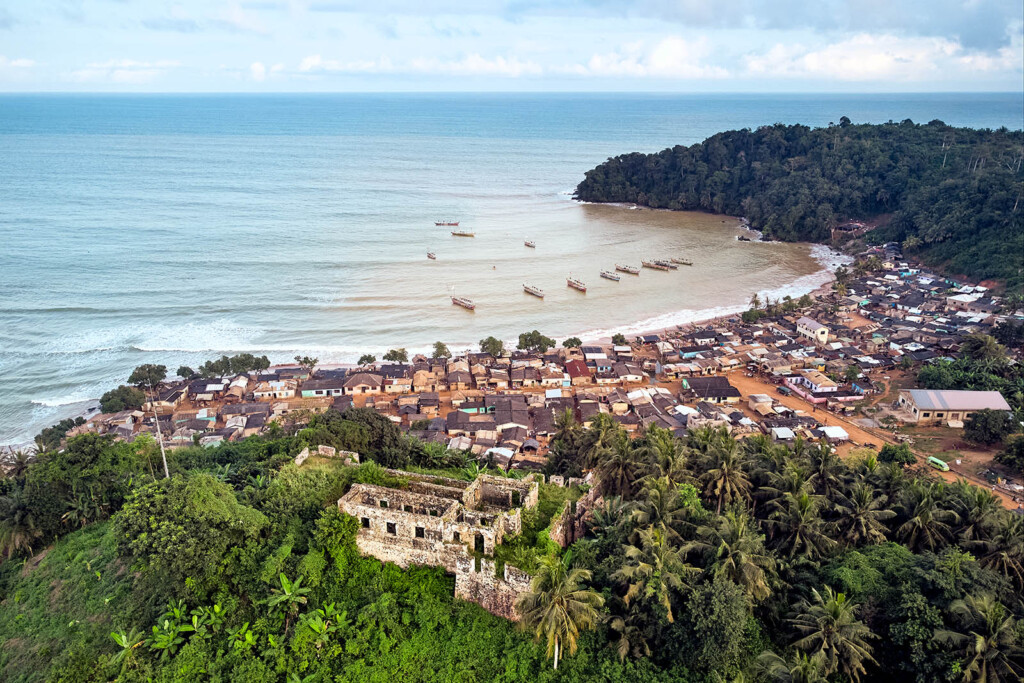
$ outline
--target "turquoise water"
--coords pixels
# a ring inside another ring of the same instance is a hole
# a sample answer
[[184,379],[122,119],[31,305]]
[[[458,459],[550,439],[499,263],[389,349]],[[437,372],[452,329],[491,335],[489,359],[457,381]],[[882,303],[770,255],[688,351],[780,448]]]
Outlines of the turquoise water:
[[[666,324],[743,305],[753,291],[809,290],[820,267],[806,246],[736,243],[736,221],[577,205],[567,197],[585,171],[611,155],[697,142],[722,129],[786,122],[826,125],[844,114],[856,122],[938,118],[955,125],[1022,127],[1022,95],[747,96],[517,95],[327,95],[231,96],[3,95],[0,107],[0,443],[24,442],[45,425],[78,411],[141,363],[194,364],[219,354],[252,350],[282,362],[301,352],[340,362],[396,346],[424,348],[437,339],[463,349],[489,333],[508,339],[535,327],[554,337]],[[671,252],[696,258],[695,268],[656,279],[654,272],[617,283],[598,280],[598,269]],[[455,239],[432,221],[452,217],[478,233],[473,239]],[[479,303],[475,315],[450,306],[451,288]],[[569,273],[589,281],[587,296],[567,290],[563,282]],[[543,302],[522,293],[523,281],[549,292]],[[523,248],[524,238],[539,242],[536,251]]]

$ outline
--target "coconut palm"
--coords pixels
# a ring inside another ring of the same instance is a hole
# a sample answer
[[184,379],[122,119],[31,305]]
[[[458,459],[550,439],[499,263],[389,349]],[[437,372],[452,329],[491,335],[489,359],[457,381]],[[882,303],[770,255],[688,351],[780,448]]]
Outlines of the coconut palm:
[[608,622],[609,628],[618,635],[613,644],[621,662],[630,655],[638,659],[642,657],[650,657],[652,653],[650,646],[645,635],[640,611],[635,603],[625,616],[612,616]]
[[769,585],[769,572],[775,572],[776,561],[764,548],[763,537],[753,529],[749,515],[742,512],[730,511],[726,515],[716,517],[714,523],[697,528],[698,539],[685,545],[684,550],[688,552],[696,551],[705,557],[706,570],[714,576],[725,576],[741,587],[752,602],[758,602],[767,598],[771,592]]
[[24,477],[30,465],[35,458],[34,454],[26,450],[18,449],[8,453],[6,457],[6,462],[0,466],[6,469],[6,474],[13,479],[19,480]]
[[589,525],[590,532],[599,538],[615,536],[621,529],[623,522],[630,513],[630,507],[624,503],[621,497],[616,496],[603,499],[603,504],[593,510],[591,521]]
[[832,494],[841,484],[841,478],[846,469],[835,450],[827,444],[821,444],[810,450],[810,476],[809,480],[816,492],[831,498]]
[[969,544],[979,555],[979,564],[984,567],[1001,573],[1009,579],[1020,591],[1024,591],[1024,516],[1003,514],[988,539]]
[[634,502],[631,519],[639,528],[656,527],[669,539],[678,541],[680,537],[678,530],[685,521],[687,514],[677,485],[673,484],[668,477],[647,481],[638,501]]
[[645,432],[643,454],[651,462],[649,477],[668,477],[677,484],[690,480],[690,473],[687,469],[687,450],[680,439],[675,436],[671,430],[652,425]]
[[624,432],[611,415],[602,413],[594,417],[590,427],[585,434],[585,443],[581,453],[583,461],[588,467],[596,467],[619,442],[626,436]]
[[1021,662],[1023,648],[1020,642],[1014,617],[1000,602],[990,595],[980,595],[954,601],[949,607],[949,612],[961,630],[936,629],[934,638],[941,643],[960,648],[965,659],[961,668],[964,682],[993,683],[1020,681],[1024,675],[1024,667]]
[[866,664],[876,663],[872,656],[872,648],[867,641],[877,637],[865,624],[856,618],[859,605],[848,600],[844,594],[835,592],[826,585],[824,595],[812,588],[813,601],[803,601],[796,616],[788,621],[801,636],[793,645],[815,657],[819,652],[824,658],[824,673],[827,677],[839,671],[856,682],[866,671]]
[[941,493],[936,484],[914,484],[905,492],[908,500],[902,508],[907,521],[897,528],[897,535],[907,546],[916,551],[923,549],[934,551],[948,544],[952,536],[952,526],[959,518],[956,513],[941,506],[935,498]]
[[809,469],[798,461],[790,461],[785,464],[783,471],[773,472],[768,475],[768,482],[759,488],[758,494],[762,497],[767,499],[769,510],[776,510],[785,506],[786,496],[798,496],[805,493],[813,493],[813,487],[809,480],[810,474]]
[[895,512],[885,508],[885,499],[868,482],[858,482],[852,486],[847,494],[837,493],[835,504],[835,510],[839,515],[836,526],[845,543],[851,547],[885,542],[888,529],[884,522],[896,516]]
[[764,524],[772,531],[772,536],[778,539],[778,549],[785,552],[788,548],[787,558],[792,561],[798,554],[812,560],[825,556],[836,544],[825,532],[825,526],[819,511],[823,498],[803,492],[795,496],[787,493],[779,507]]
[[554,667],[556,671],[561,652],[567,645],[570,656],[575,653],[580,632],[593,627],[599,620],[599,611],[604,602],[601,596],[586,585],[592,576],[589,570],[570,566],[571,554],[567,553],[563,558],[551,555],[545,557],[531,582],[531,590],[520,595],[516,602],[516,609],[521,616],[520,627],[534,631],[535,640],[545,639],[547,643],[547,655],[554,658]]
[[679,592],[688,587],[688,581],[700,574],[700,569],[689,565],[684,558],[684,550],[669,543],[666,532],[656,526],[639,531],[639,544],[625,546],[626,562],[612,577],[628,585],[624,600],[627,605],[638,598],[659,604],[666,610],[668,622],[674,622],[672,599],[673,592]]
[[23,552],[30,553],[35,543],[42,535],[42,531],[38,527],[34,514],[23,489],[16,489],[7,496],[0,497],[0,553],[9,559],[16,553]]
[[1002,509],[1002,502],[990,492],[963,479],[959,479],[951,485],[952,499],[959,515],[959,524],[957,528],[957,536],[964,545],[987,538],[998,514]]
[[724,506],[736,501],[748,498],[751,490],[751,483],[746,471],[747,460],[741,453],[734,439],[727,442],[713,445],[707,455],[710,466],[701,478],[705,488],[705,495],[716,503],[716,512],[720,514]]
[[777,683],[824,683],[826,677],[823,672],[825,668],[825,655],[820,652],[811,655],[801,652],[795,652],[787,661],[774,652],[767,650],[757,657],[756,664],[757,668],[766,678]]
[[620,431],[620,436],[605,450],[603,456],[596,466],[596,470],[601,494],[631,498],[636,489],[639,481],[643,476],[647,466],[624,433]]

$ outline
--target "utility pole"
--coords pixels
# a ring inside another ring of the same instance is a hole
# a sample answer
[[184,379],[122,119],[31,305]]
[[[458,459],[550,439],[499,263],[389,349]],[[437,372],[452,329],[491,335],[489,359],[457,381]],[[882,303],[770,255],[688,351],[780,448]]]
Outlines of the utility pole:
[[165,473],[165,478],[170,478],[169,470],[166,455],[164,444],[162,437],[162,432],[159,423],[159,417],[156,410],[155,402],[151,393],[150,400],[155,422],[155,426],[158,437],[158,441],[161,453],[163,465]]

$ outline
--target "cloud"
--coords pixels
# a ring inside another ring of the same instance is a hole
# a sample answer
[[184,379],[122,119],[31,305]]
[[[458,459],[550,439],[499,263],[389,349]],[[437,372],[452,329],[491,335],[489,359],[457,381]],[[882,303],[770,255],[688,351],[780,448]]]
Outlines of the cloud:
[[486,58],[478,54],[474,53],[459,59],[447,59],[420,57],[401,63],[395,63],[385,56],[375,60],[358,60],[344,61],[324,59],[319,55],[308,56],[301,61],[298,67],[299,72],[312,74],[321,73],[371,73],[424,74],[467,76],[495,76],[509,78],[543,74],[543,68],[535,62],[521,60],[515,57],[502,57]]
[[0,68],[7,69],[5,68],[16,69],[26,69],[35,66],[36,62],[32,59],[22,58],[10,59],[0,54]]
[[188,18],[162,17],[161,18],[147,19],[142,21],[142,25],[148,29],[158,31],[168,31],[182,33],[192,33],[197,31],[201,28],[196,21]]
[[812,78],[848,81],[876,81],[911,82],[940,78],[980,71],[994,71],[1019,68],[1023,58],[1018,45],[1005,47],[993,54],[965,50],[959,42],[939,37],[901,37],[889,34],[885,35],[860,34],[820,48],[809,48],[798,45],[777,44],[763,54],[749,55],[746,59],[747,70],[751,75],[784,78]]
[[586,76],[635,77],[648,77],[674,79],[695,79],[724,78],[729,76],[728,70],[720,66],[707,64],[706,60],[712,51],[709,42],[703,38],[691,42],[677,36],[669,36],[648,49],[643,42],[628,44],[616,51],[602,54],[595,54],[584,64],[574,65],[562,70],[568,73]]
[[444,60],[433,58],[420,58],[412,60],[410,65],[413,71],[424,73],[466,76],[496,76],[510,78],[517,78],[521,76],[534,76],[542,74],[543,68],[535,62],[521,60],[515,57],[508,58],[500,56],[490,59],[485,58],[475,53],[458,60]]
[[128,59],[89,63],[83,68],[73,71],[70,76],[71,80],[84,83],[105,82],[124,84],[141,84],[148,83],[170,70],[180,66],[179,62],[171,60],[145,61],[139,61]]
[[260,62],[253,62],[250,66],[250,76],[252,80],[259,82],[265,81],[266,76],[266,68],[264,64]]
[[[1021,21],[1021,0],[656,0],[579,0],[577,12],[591,16],[645,18],[682,24],[691,28],[699,27],[731,29],[811,30],[844,33],[876,32],[908,36],[939,37],[957,41],[968,49],[994,50],[1011,43],[1005,28]],[[521,11],[531,12],[544,6],[521,4]]]
[[260,35],[268,35],[269,31],[263,23],[249,15],[243,5],[237,2],[230,2],[212,21],[212,23],[226,30],[239,33],[252,33]]

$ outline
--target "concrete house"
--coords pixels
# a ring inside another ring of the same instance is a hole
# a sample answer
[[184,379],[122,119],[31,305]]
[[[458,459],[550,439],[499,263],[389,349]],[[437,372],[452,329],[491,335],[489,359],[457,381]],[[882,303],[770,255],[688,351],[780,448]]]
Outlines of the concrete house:
[[356,373],[348,378],[344,385],[344,391],[346,395],[369,394],[378,394],[382,392],[383,379],[380,375],[368,373]]
[[797,330],[798,334],[811,340],[820,345],[827,343],[829,335],[829,328],[826,326],[808,317],[804,316],[797,320]]
[[1004,411],[1010,411],[1010,406],[998,391],[928,390],[903,390],[900,394],[897,404],[911,413],[912,417],[911,421],[921,425],[931,425],[946,424],[958,428],[968,416],[974,412],[985,409]]

